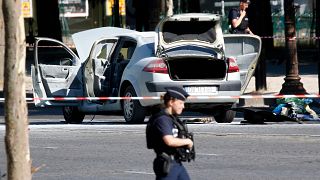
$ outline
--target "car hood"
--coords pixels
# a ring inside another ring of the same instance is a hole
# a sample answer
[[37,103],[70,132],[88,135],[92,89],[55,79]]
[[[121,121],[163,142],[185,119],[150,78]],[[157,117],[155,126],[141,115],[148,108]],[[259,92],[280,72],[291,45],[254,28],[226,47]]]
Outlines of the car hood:
[[215,14],[195,13],[188,13],[186,14],[180,14],[171,16],[164,19],[157,24],[156,31],[157,35],[155,41],[155,54],[159,56],[160,55],[171,49],[184,46],[194,46],[220,50],[222,51],[224,45],[224,41],[221,27],[220,22],[220,15]]
[[127,29],[112,27],[104,27],[100,28],[97,28],[80,32],[73,34],[72,37],[74,43],[78,54],[81,61],[85,61],[88,57],[90,53],[91,48],[95,41],[96,41],[104,37],[109,37],[122,35],[130,33],[139,33],[136,31]]

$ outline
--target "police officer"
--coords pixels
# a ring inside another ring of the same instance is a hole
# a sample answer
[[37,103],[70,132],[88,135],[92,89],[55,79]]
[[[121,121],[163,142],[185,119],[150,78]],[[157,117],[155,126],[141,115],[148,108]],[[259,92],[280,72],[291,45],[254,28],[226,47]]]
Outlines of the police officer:
[[249,21],[246,11],[250,3],[250,1],[248,0],[240,0],[239,8],[234,8],[229,11],[229,15],[228,17],[229,21],[230,29],[229,28],[230,33],[235,34],[253,34],[250,29],[249,26]]
[[184,148],[187,150],[191,150],[193,146],[193,141],[188,138],[178,138],[179,130],[176,125],[177,122],[181,123],[180,119],[177,116],[181,114],[184,108],[184,103],[189,95],[181,88],[173,88],[167,88],[167,91],[162,98],[164,102],[164,106],[160,111],[152,115],[149,120],[146,131],[147,145],[149,149],[154,149],[157,156],[154,160],[153,164],[153,168],[156,175],[156,180],[189,180],[190,178],[186,170],[181,161],[182,161],[177,152],[178,148]]

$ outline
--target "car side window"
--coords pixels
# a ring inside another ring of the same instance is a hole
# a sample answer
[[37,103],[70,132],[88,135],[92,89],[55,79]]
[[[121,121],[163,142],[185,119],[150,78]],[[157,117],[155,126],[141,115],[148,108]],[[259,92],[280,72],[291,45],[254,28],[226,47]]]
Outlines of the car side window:
[[137,44],[135,43],[137,42],[131,41],[124,41],[122,47],[120,49],[117,62],[125,61],[129,61],[131,59]]
[[66,48],[60,44],[56,42],[51,41],[47,41],[43,40],[44,41],[40,41],[38,45],[38,54],[37,52],[38,58],[38,62],[39,64],[52,65],[57,65],[70,66],[74,65],[74,58]]
[[106,41],[108,40],[104,40],[100,42],[96,45],[95,51],[94,54],[93,58],[94,57],[95,59],[99,59],[104,63],[106,63],[107,59],[108,61],[108,56],[110,53],[112,49],[115,44],[116,43],[110,42]]

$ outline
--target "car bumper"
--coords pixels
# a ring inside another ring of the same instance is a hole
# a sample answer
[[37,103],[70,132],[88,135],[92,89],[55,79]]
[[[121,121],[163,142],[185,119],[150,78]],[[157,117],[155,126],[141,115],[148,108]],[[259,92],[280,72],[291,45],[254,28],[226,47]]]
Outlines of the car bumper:
[[[216,86],[218,91],[214,94],[210,95],[195,95],[191,94],[191,97],[185,102],[188,104],[192,103],[193,104],[195,103],[200,105],[201,104],[207,104],[207,103],[212,105],[215,104],[230,104],[234,103],[238,101],[238,96],[240,95],[241,83],[240,81],[234,81],[212,82],[180,82],[174,81],[176,82],[146,82],[146,87],[150,94],[154,94],[158,95],[163,94],[166,90],[167,87],[179,87],[181,88],[189,86]],[[142,103],[146,106],[158,104],[161,102],[159,101],[147,101]],[[215,96],[213,97],[210,96]]]
[[178,87],[182,88],[188,86],[217,86],[218,88],[218,92],[236,91],[240,91],[241,87],[241,82],[239,81],[223,81],[225,82],[217,83],[208,83],[190,82],[146,82],[146,86],[150,93],[151,92],[165,92],[167,87]]

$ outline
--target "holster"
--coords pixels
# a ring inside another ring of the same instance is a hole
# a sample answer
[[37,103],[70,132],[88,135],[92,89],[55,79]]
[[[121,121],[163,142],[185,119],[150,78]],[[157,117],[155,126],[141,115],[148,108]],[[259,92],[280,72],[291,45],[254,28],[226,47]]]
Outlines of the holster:
[[153,167],[154,171],[157,176],[165,176],[170,172],[171,164],[172,159],[171,158],[169,155],[163,152],[164,153],[158,154],[153,163]]

